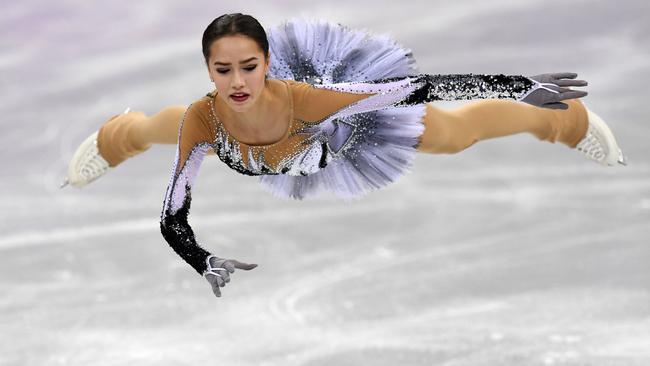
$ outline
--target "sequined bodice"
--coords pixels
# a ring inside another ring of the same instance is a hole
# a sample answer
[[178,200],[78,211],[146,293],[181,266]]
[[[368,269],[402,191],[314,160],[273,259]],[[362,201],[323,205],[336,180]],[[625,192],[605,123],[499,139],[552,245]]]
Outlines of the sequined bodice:
[[298,118],[291,114],[288,131],[283,138],[276,142],[271,144],[248,145],[234,138],[228,131],[217,115],[215,106],[216,90],[206,95],[207,102],[209,106],[209,117],[215,129],[213,147],[216,154],[222,162],[226,163],[230,168],[244,175],[288,174],[293,175],[306,175],[317,170],[312,167],[295,165],[296,161],[314,141],[313,136],[304,130],[311,124]]

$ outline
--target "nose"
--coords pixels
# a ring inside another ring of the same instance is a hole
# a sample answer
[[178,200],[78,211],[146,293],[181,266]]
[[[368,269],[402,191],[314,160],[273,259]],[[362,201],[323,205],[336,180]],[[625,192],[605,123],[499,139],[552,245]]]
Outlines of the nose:
[[233,87],[234,89],[238,89],[244,86],[244,81],[242,76],[240,72],[239,71],[235,71],[232,83],[233,83]]

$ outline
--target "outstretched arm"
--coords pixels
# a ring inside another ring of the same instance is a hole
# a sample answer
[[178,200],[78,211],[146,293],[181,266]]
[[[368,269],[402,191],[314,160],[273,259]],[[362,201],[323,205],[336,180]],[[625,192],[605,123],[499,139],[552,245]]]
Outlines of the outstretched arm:
[[588,92],[571,90],[567,86],[587,86],[584,80],[569,80],[576,77],[576,73],[552,73],[528,77],[519,75],[451,74],[423,74],[386,78],[368,81],[349,82],[330,84],[315,84],[310,86],[311,90],[305,90],[305,104],[329,111],[320,115],[326,115],[336,112],[336,118],[344,116],[392,107],[408,106],[442,100],[457,100],[497,98],[502,99],[512,99],[541,107],[555,109],[565,109],[569,107],[560,100],[584,97]]
[[223,287],[229,280],[229,274],[234,272],[235,268],[248,269],[256,268],[256,264],[248,264],[233,260],[227,260],[213,255],[197,243],[194,233],[188,222],[188,216],[191,203],[191,189],[197,175],[204,156],[212,147],[210,142],[214,140],[214,133],[209,122],[191,104],[183,116],[179,129],[176,155],[165,197],[160,222],[161,233],[172,249],[198,273],[206,278],[211,285],[215,296],[221,296],[219,287]]
[[191,189],[205,154],[210,147],[210,129],[201,120],[193,105],[190,105],[185,112],[181,121],[178,133],[178,141],[175,159],[169,183],[166,192],[160,223],[162,235],[175,252],[202,276],[207,267],[206,259],[210,254],[207,250],[203,249],[196,241],[194,233],[187,220],[191,203]]

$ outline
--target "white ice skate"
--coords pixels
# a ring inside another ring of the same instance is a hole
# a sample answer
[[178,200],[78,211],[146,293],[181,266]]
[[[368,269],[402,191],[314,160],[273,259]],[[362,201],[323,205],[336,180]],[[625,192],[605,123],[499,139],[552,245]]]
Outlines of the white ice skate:
[[607,125],[597,114],[585,107],[587,111],[589,124],[586,136],[577,144],[576,149],[589,158],[603,165],[612,166],[618,163],[622,165],[627,165],[627,158],[620,149],[611,130]]
[[[110,169],[109,164],[99,153],[97,146],[97,137],[98,131],[95,131],[82,142],[75,152],[69,164],[67,176],[59,187],[62,188],[69,184],[76,187],[82,187],[92,182],[102,176]],[[127,114],[131,108],[127,108],[122,114]]]

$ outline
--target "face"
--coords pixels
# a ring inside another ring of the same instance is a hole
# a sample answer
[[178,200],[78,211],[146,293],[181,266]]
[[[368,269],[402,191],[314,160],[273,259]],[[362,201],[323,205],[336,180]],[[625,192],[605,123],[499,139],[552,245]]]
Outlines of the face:
[[[269,68],[269,61],[255,41],[245,35],[232,35],[219,38],[210,45],[209,74],[216,87],[219,97],[235,111],[244,112],[253,106],[265,88],[265,76]],[[245,97],[236,97],[241,93]]]

